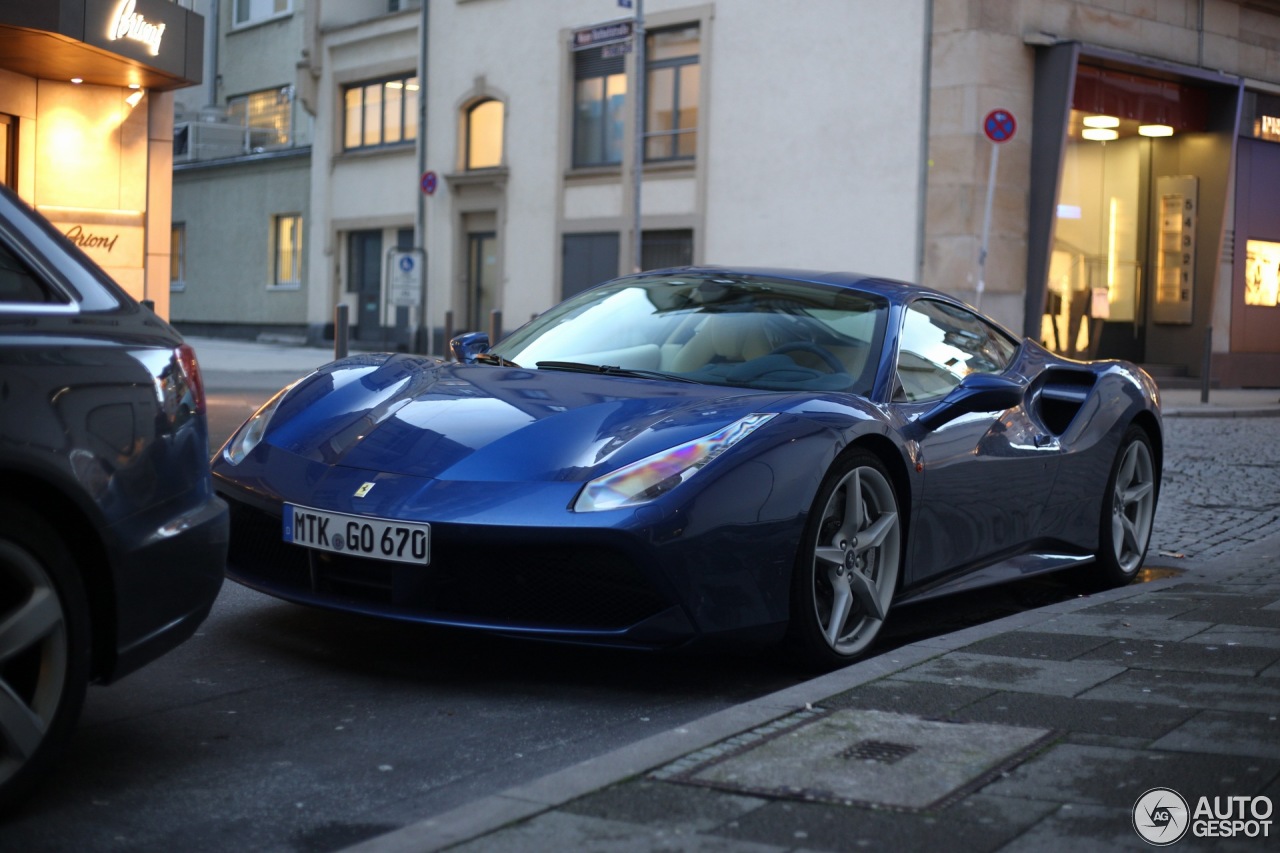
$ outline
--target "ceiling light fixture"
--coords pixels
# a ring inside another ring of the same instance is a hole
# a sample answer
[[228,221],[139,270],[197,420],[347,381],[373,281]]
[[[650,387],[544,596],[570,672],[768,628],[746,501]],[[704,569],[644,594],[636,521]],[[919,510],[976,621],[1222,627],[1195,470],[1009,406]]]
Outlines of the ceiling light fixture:
[[125,102],[132,108],[136,107],[146,93],[144,89],[137,89],[130,94],[125,98]]
[[1174,128],[1168,125],[1162,124],[1146,124],[1140,126],[1138,130],[1139,134],[1149,137],[1168,137],[1174,135]]
[[1119,118],[1107,115],[1092,115],[1084,118],[1083,123],[1086,127],[1095,128],[1114,128],[1119,126],[1120,122]]
[[83,83],[83,78],[78,77],[74,77],[70,79],[70,83],[79,85],[79,84]]
[[1110,141],[1118,138],[1118,132],[1112,129],[1100,128],[1086,128],[1082,130],[1081,134],[1084,139],[1094,141]]

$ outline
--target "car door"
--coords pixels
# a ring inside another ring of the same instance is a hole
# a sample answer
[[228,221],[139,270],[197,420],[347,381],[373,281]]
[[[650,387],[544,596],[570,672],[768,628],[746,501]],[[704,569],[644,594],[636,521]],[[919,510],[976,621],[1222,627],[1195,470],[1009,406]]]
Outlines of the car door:
[[[912,518],[908,583],[979,566],[1017,553],[1031,543],[1056,471],[1057,447],[1044,444],[1042,433],[1021,404],[1010,409],[968,412],[918,436],[917,460],[923,484]],[[911,303],[904,312],[899,340],[892,407],[902,423],[913,421],[936,405],[970,373],[1017,375],[1018,342],[974,313],[952,303],[926,298]]]

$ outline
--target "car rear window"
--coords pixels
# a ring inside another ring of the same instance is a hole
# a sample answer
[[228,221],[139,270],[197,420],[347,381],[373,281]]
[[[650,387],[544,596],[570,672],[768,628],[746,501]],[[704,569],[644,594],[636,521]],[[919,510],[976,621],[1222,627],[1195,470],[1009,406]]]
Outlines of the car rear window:
[[58,301],[28,269],[26,265],[7,247],[0,243],[0,303],[37,304]]

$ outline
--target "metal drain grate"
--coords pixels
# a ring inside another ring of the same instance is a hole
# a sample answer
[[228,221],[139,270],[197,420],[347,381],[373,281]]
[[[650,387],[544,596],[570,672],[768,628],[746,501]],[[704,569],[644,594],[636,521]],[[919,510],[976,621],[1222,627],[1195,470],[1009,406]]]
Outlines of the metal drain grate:
[[872,761],[887,764],[894,764],[911,754],[918,751],[918,747],[906,744],[872,740],[864,740],[844,750],[839,753],[840,757],[850,760]]
[[761,797],[845,804],[857,803],[906,811],[936,810],[1016,766],[1056,736],[1052,730],[971,722],[933,720],[885,711],[842,709],[798,712],[693,753],[651,773],[652,778]]

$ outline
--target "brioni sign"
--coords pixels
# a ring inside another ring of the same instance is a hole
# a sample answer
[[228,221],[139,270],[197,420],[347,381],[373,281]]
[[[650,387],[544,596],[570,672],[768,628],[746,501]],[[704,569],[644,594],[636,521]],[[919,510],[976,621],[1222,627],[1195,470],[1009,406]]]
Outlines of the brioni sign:
[[106,269],[141,269],[145,263],[145,228],[138,213],[122,211],[97,211],[69,210],[44,207],[39,209],[78,247],[100,266]]
[[128,39],[140,42],[147,46],[151,55],[158,56],[166,24],[149,22],[141,13],[136,12],[137,0],[121,0],[115,13],[109,21],[108,40]]

